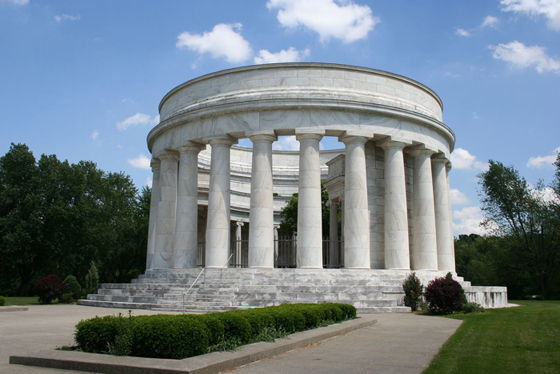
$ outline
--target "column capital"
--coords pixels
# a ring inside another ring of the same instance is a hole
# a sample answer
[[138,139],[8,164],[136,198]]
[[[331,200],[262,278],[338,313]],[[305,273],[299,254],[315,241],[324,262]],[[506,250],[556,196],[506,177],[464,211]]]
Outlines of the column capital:
[[275,230],[279,230],[281,225],[277,224],[274,224],[273,227]]
[[160,169],[161,165],[161,161],[160,160],[156,158],[152,158],[150,162],[150,166],[152,169],[152,170],[156,169]]
[[189,141],[182,145],[176,148],[181,153],[193,153],[197,154],[201,151],[205,149],[206,147],[205,145]]
[[240,227],[244,226],[244,222],[242,221],[237,221],[236,224],[239,228]]
[[450,161],[446,163],[446,169],[448,173],[452,168],[452,162]]
[[407,151],[411,156],[416,157],[421,156],[425,156],[430,157],[433,153],[434,155],[435,151],[431,149],[425,148],[409,148],[411,149],[407,149]]
[[232,145],[237,144],[238,140],[235,138],[229,135],[222,135],[220,136],[216,136],[204,138],[203,141],[207,142],[212,146],[227,146],[231,147]]
[[260,142],[269,142],[271,143],[277,141],[277,139],[278,139],[276,135],[268,134],[252,134],[254,135],[250,135],[249,138],[253,143]]
[[449,161],[447,158],[439,156],[435,156],[437,157],[432,157],[432,163],[435,164],[442,164],[446,165]]
[[354,143],[359,143],[364,144],[371,139],[365,136],[351,135],[344,135],[339,137],[339,141],[344,143],[346,145]]
[[169,150],[165,150],[156,157],[161,161],[166,159],[176,161],[180,160],[179,159],[179,153],[175,151]]
[[312,140],[319,141],[323,138],[323,134],[317,133],[302,133],[300,134],[296,134],[296,140],[302,142],[300,141],[305,141]]

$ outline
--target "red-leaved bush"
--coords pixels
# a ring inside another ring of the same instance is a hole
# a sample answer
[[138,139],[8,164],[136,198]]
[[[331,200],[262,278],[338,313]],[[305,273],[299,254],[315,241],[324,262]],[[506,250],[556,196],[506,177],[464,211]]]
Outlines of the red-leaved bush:
[[36,291],[39,297],[40,302],[43,303],[48,304],[52,302],[52,300],[59,298],[65,292],[67,287],[59,277],[51,274],[45,277],[36,280],[34,284],[35,291]]
[[437,312],[450,313],[461,310],[465,299],[464,291],[459,283],[453,279],[445,278],[435,278],[434,280],[430,281],[424,292],[425,299],[429,306],[429,309],[433,312]]

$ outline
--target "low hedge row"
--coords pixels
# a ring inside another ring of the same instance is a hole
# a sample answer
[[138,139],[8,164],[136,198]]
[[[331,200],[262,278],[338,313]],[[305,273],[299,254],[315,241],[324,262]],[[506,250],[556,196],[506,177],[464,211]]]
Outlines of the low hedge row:
[[279,306],[201,315],[187,315],[113,316],[97,317],[79,322],[76,326],[75,339],[78,348],[86,352],[99,353],[108,353],[144,357],[181,359],[209,352],[213,346],[230,342],[235,346],[262,340],[262,332],[268,329],[284,332],[288,334],[342,321],[356,317],[356,308],[346,304],[326,303],[328,304],[286,304]]

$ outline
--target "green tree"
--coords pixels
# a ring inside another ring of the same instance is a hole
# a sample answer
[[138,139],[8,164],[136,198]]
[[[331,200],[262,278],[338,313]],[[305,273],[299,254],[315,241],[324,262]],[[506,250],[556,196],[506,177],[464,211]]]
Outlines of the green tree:
[[[295,193],[286,203],[286,205],[282,208],[281,212],[283,219],[280,225],[280,233],[287,235],[291,235],[295,232],[297,232],[298,206],[298,193]],[[328,200],[328,193],[324,187],[324,181],[321,181],[322,216],[322,235],[326,238],[329,234],[330,209],[327,204]]]
[[[490,168],[480,175],[482,209],[486,217],[485,226],[499,236],[503,237],[507,244],[507,256],[514,272],[521,277],[525,271],[537,289],[546,297],[553,293],[552,287],[557,280],[560,269],[560,250],[559,241],[560,229],[557,204],[546,199],[545,186],[540,181],[535,189],[531,188],[527,182],[512,166],[506,167],[501,162],[490,161]],[[557,159],[557,168],[560,164]]]

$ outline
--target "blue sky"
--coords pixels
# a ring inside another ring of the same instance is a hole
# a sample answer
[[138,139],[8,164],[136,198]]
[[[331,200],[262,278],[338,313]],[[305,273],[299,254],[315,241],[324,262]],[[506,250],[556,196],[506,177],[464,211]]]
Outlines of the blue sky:
[[[481,232],[476,174],[485,169],[489,158],[513,165],[534,185],[540,178],[550,183],[553,173],[551,163],[560,144],[560,0],[410,1],[325,0],[89,1],[0,0],[0,155],[7,152],[11,142],[27,144],[38,158],[43,152],[74,162],[90,160],[106,171],[123,171],[131,176],[139,187],[149,182],[147,133],[158,121],[158,103],[169,90],[185,81],[217,70],[258,63],[289,61],[329,62],[364,66],[394,72],[422,82],[436,91],[444,101],[444,122],[453,129],[457,137],[451,176],[455,233]],[[297,143],[284,139],[276,147],[290,148]],[[333,140],[324,140],[323,148],[335,147]]]

